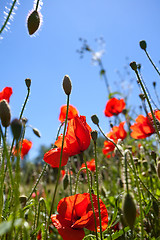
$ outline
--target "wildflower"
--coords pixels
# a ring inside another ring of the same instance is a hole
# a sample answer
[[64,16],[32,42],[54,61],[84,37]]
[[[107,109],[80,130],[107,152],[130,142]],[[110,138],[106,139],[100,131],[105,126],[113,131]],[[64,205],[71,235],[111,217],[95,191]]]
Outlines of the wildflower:
[[110,117],[116,115],[117,115],[122,112],[125,107],[125,104],[124,99],[120,99],[120,100],[116,98],[113,98],[109,99],[109,100],[106,105],[105,110],[104,112],[105,116]]
[[[21,141],[19,143],[19,147],[18,152],[15,146],[13,149],[13,153],[16,157],[20,151],[20,147],[21,149],[21,159],[23,159],[25,155],[27,155],[32,146],[32,142],[26,139],[25,140],[24,138],[22,144]],[[22,145],[22,146],[21,148],[21,143]]]
[[[62,124],[65,120],[66,118],[67,105],[62,105],[64,106],[61,106],[59,118],[59,120]],[[68,115],[68,120],[72,119],[74,116],[78,115],[78,111],[74,106],[70,105],[69,104]]]
[[[143,139],[150,136],[154,133],[155,133],[155,129],[153,124],[153,120],[150,112],[149,114],[148,112],[148,116],[139,115],[136,119],[136,123],[135,123],[129,128],[134,131],[131,132],[131,137],[135,138],[136,139]],[[159,120],[160,122],[160,111],[158,110],[154,112],[155,116],[158,122]]]
[[[89,147],[91,138],[90,134],[91,130],[89,126],[86,122],[86,117],[84,116],[80,116],[76,115],[75,117],[71,119],[68,123],[67,131],[64,139],[64,143],[61,166],[62,166],[66,165],[69,157],[74,155],[79,154],[84,151]],[[52,149],[44,155],[44,161],[48,163],[53,167],[59,167],[61,149],[63,136],[62,133],[58,138],[58,139],[54,144],[57,148]]]
[[11,87],[5,87],[0,93],[0,101],[4,99],[9,103],[10,97],[11,96],[13,92]]
[[[90,159],[92,160],[85,162],[87,163],[87,167],[90,171],[94,172],[95,170],[95,159]],[[82,163],[81,168],[84,168],[85,167],[85,163]],[[85,171],[85,170],[84,169],[84,171]]]
[[[118,141],[118,139],[124,140],[126,138],[127,134],[127,133],[124,128],[124,126],[125,122],[121,122],[119,125],[120,126],[114,126],[111,130],[106,136],[111,139],[114,143],[117,143]],[[104,141],[104,146],[103,150],[102,150],[104,154],[108,154],[110,152],[114,151],[115,146],[111,141],[107,140],[108,141]]]
[[[58,214],[55,214],[51,215],[51,219],[53,224],[58,230],[59,233],[63,239],[64,240],[81,240],[85,237],[84,229],[82,228],[86,228],[91,231],[95,231],[94,217],[91,204],[90,197],[89,193],[84,193],[82,194],[78,194],[67,197],[61,199],[58,205],[57,210]],[[108,222],[108,213],[106,207],[102,201],[103,200],[99,199],[100,201],[101,219],[102,231],[103,231],[107,228]],[[92,194],[93,201],[98,232],[100,231],[98,210],[97,197],[96,195]]]

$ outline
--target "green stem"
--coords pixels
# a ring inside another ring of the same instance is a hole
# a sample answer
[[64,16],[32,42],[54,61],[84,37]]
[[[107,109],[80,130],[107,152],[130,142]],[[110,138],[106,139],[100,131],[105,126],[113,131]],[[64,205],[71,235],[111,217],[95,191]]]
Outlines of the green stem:
[[[98,240],[97,227],[96,217],[93,203],[92,194],[92,190],[90,184],[89,177],[89,173],[86,161],[85,157],[84,160],[86,168],[87,177],[89,190],[90,197],[92,208],[94,219],[96,234],[96,239]],[[82,158],[82,155],[81,156]]]
[[103,136],[105,137],[107,141],[109,141],[114,144],[114,145],[117,149],[121,156],[123,157],[123,155],[121,151],[118,147],[116,143],[111,139],[106,136],[99,125],[98,123],[97,125],[98,127]]
[[155,65],[151,58],[146,50],[144,50],[149,60],[157,72],[160,77],[160,72],[156,66]]
[[39,10],[38,9],[38,7],[40,0],[37,0],[35,11]]
[[3,25],[0,30],[0,35],[6,26],[8,22],[14,8],[17,1],[18,0],[14,0],[9,12],[7,17]]
[[98,175],[98,171],[97,156],[96,141],[94,141],[94,147],[95,155],[95,159],[96,173],[96,180],[97,194],[98,209],[99,214],[99,218],[100,230],[100,234],[101,240],[103,240],[102,231],[101,216],[100,204],[99,197],[99,186]]
[[144,238],[144,234],[143,221],[143,213],[142,204],[141,193],[139,183],[137,174],[136,169],[132,155],[130,151],[127,151],[126,155],[128,152],[131,160],[131,163],[132,165],[135,178],[136,184],[138,191],[139,201],[140,209],[140,213],[141,229],[141,240],[145,239]]
[[[87,172],[86,167],[84,167],[80,169],[77,174],[76,184],[75,189],[75,193],[74,193],[75,195],[77,190],[78,184],[79,176],[81,172],[81,171],[86,170]],[[90,172],[91,184],[91,190],[93,185],[93,180],[91,170],[88,169],[89,174]]]
[[[60,157],[60,161],[58,171],[56,183],[55,187],[52,201],[51,205],[50,212],[47,225],[47,229],[48,229],[50,222],[50,218],[54,208],[54,204],[57,190],[59,181],[60,174],[61,170],[62,157],[63,151],[64,141],[67,125],[68,114],[69,104],[69,95],[67,95],[67,105],[66,116],[64,128],[63,135],[61,150]],[[46,233],[47,235],[47,230]]]
[[128,180],[127,166],[127,152],[125,152],[125,157],[124,155],[125,159],[124,157],[125,163],[124,161],[125,167],[125,175],[126,183],[127,195],[129,193]]
[[148,103],[152,116],[154,123],[154,127],[158,136],[158,137],[160,141],[160,136],[158,128],[156,122],[156,120],[152,107],[147,94],[145,90],[145,88],[139,75],[137,70],[135,70],[135,72],[137,76],[139,82],[141,86],[144,93],[146,99]]

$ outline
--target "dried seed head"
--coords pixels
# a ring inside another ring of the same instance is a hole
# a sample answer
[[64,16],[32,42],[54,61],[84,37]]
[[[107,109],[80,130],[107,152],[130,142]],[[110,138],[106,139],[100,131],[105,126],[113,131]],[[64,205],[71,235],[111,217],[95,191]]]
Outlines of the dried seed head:
[[34,11],[30,13],[27,20],[27,24],[28,30],[30,35],[34,34],[38,29],[40,25],[40,15],[38,11],[34,10]]
[[20,120],[18,119],[14,119],[13,121],[12,119],[11,126],[12,133],[14,138],[18,141],[19,137],[20,138],[22,130],[22,124]]
[[25,78],[25,81],[27,88],[30,88],[31,84],[31,79],[27,78],[26,80]]
[[40,138],[41,136],[41,135],[38,129],[34,128],[32,128],[33,131],[36,136]]
[[64,92],[67,94],[65,95],[70,95],[72,88],[72,84],[69,76],[67,75],[65,75],[63,81],[63,86]]
[[10,124],[11,117],[11,113],[10,108],[8,102],[4,99],[0,101],[0,114],[1,122],[3,127],[8,127]]
[[99,120],[97,116],[98,115],[92,115],[91,118],[92,122],[97,125],[99,124]]
[[131,194],[130,193],[126,193],[128,194],[125,194],[123,201],[122,208],[123,215],[126,222],[129,226],[132,230],[135,222],[136,216],[136,208],[134,200]]
[[160,161],[158,161],[157,168],[157,173],[159,180],[160,178]]
[[130,68],[131,66],[132,70],[136,71],[137,69],[137,65],[135,61],[134,61],[130,63]]
[[147,46],[147,44],[145,40],[142,40],[139,42],[141,49],[146,50]]
[[98,133],[97,132],[96,130],[95,130],[91,132],[91,136],[93,141],[96,142]]

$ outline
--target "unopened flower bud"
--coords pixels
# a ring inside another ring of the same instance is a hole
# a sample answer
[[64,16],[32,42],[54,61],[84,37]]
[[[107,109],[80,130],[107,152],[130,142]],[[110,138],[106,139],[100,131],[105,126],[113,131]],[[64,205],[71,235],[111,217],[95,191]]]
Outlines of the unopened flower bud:
[[141,49],[146,50],[147,45],[145,40],[143,40],[139,42]]
[[137,65],[135,61],[134,61],[130,63],[130,68],[131,66],[132,70],[136,71],[137,69]]
[[126,193],[128,194],[125,194],[123,201],[122,208],[123,215],[126,222],[129,226],[132,230],[135,222],[136,216],[136,208],[134,200],[131,194],[130,193]]
[[97,116],[98,115],[92,115],[91,118],[92,122],[97,125],[99,124],[99,120]]
[[32,128],[33,131],[36,136],[40,138],[41,136],[41,135],[38,129],[34,128]]
[[64,92],[67,94],[65,95],[70,95],[72,88],[72,84],[69,76],[67,75],[65,75],[63,81],[63,86]]
[[91,136],[93,141],[96,142],[98,133],[97,132],[96,130],[95,130],[91,132]]
[[0,114],[1,122],[3,127],[8,127],[10,125],[11,115],[10,108],[8,102],[4,99],[0,101]]
[[11,127],[12,133],[14,138],[18,141],[19,137],[20,138],[22,130],[22,124],[20,120],[18,119],[14,119],[11,123]]
[[22,120],[22,124],[24,124],[25,125],[28,121],[28,119],[24,117],[20,120]]
[[28,16],[27,23],[28,30],[30,35],[34,34],[36,32],[40,25],[40,16],[39,12],[35,10],[36,11],[34,11]]
[[160,178],[160,161],[158,161],[157,168],[157,173],[159,180]]
[[31,84],[31,79],[27,78],[26,77],[25,81],[27,88],[30,88]]
[[21,195],[19,198],[19,200],[22,205],[22,207],[25,207],[27,201],[27,197],[25,195]]
[[145,100],[145,95],[141,93],[142,94],[139,94],[140,99],[143,101]]

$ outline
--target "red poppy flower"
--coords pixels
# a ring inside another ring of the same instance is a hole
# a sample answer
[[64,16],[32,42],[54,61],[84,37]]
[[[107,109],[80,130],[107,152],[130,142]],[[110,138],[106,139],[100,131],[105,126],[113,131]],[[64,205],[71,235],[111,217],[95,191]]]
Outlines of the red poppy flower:
[[[150,113],[149,112],[148,116],[139,115],[136,119],[136,123],[135,123],[129,128],[133,130],[131,133],[131,136],[136,139],[143,139],[150,136],[154,133],[155,133],[155,129],[153,125],[153,121]],[[155,111],[155,117],[159,120],[160,111]]]
[[[57,210],[58,214],[53,214],[51,217],[53,224],[58,230],[59,233],[63,239],[64,240],[81,240],[84,238],[85,234],[83,228],[86,228],[91,231],[95,231],[94,218],[89,193],[84,193],[82,194],[78,194],[74,195],[61,199],[58,205]],[[100,198],[100,203],[102,231],[103,231],[107,228],[108,222],[108,213],[106,208],[104,204]],[[97,197],[96,195],[92,194],[93,202],[94,206],[97,225],[97,231],[100,231],[98,210]]]
[[10,96],[11,96],[13,92],[11,87],[5,87],[0,93],[0,101],[4,99],[9,103]]
[[[94,172],[95,170],[95,159],[90,159],[92,160],[85,162],[87,163],[87,167],[90,171]],[[81,168],[84,168],[85,167],[85,163],[82,163]],[[83,171],[86,172],[86,170]]]
[[[79,154],[84,151],[89,147],[91,138],[90,131],[91,133],[91,129],[89,126],[86,122],[86,117],[84,116],[80,116],[80,118],[77,114],[75,117],[71,119],[68,123],[67,131],[65,136],[64,143],[62,158],[62,162],[61,166],[67,165],[68,157],[73,156],[77,154]],[[57,138],[59,139],[55,142],[55,146],[58,148],[52,149],[44,155],[44,161],[48,163],[53,167],[59,167],[60,157],[62,142],[63,135],[62,134]]]
[[[21,150],[21,158],[22,160],[27,153],[28,155],[28,153],[32,146],[32,142],[26,139],[23,139]],[[16,157],[17,155],[17,150],[15,146],[13,149],[13,153]],[[21,146],[21,142],[19,142],[19,146]],[[18,154],[20,150],[20,149],[19,147]]]
[[[70,105],[69,104],[68,115],[68,120],[72,119],[74,117],[79,114],[78,111],[74,106]],[[61,123],[65,121],[66,115],[67,105],[62,105],[64,106],[61,106],[59,118],[59,120]]]
[[[124,140],[126,138],[127,134],[127,133],[124,128],[124,126],[125,122],[122,122],[118,125],[120,126],[114,126],[111,130],[107,135],[108,139],[109,138],[116,143],[117,143],[118,139]],[[114,151],[115,145],[110,141],[104,141],[104,146],[103,150],[102,150],[104,154],[108,154],[110,152]]]
[[105,110],[104,112],[105,116],[110,117],[116,115],[117,115],[122,112],[122,111],[125,107],[125,104],[124,99],[120,99],[120,100],[116,98],[112,98],[110,99],[109,99],[106,105]]

